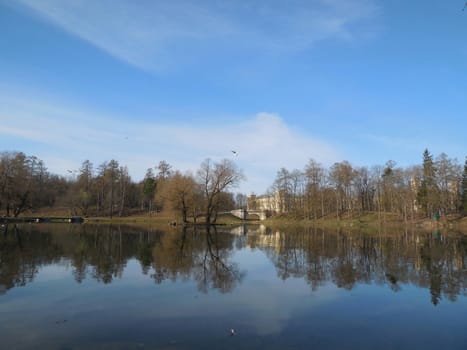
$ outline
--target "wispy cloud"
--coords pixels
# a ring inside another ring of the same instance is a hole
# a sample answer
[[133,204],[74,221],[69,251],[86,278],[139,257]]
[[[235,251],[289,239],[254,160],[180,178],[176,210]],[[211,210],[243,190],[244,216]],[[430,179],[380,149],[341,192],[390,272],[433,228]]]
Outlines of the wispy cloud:
[[53,24],[101,49],[119,59],[146,70],[161,70],[194,57],[205,57],[221,51],[234,52],[242,51],[255,54],[267,52],[280,53],[306,49],[320,41],[335,38],[349,40],[366,35],[368,28],[361,30],[360,26],[370,23],[377,16],[378,8],[373,0],[364,0],[342,1],[338,0],[238,1],[208,1],[198,2],[186,0],[157,1],[67,0],[17,0],[25,7]]
[[[126,121],[104,113],[87,110],[76,106],[63,106],[52,101],[45,101],[29,96],[19,98],[9,97],[3,92],[0,97],[0,136],[0,149],[7,150],[9,145],[1,139],[12,138],[21,139],[25,149],[18,150],[30,154],[35,155],[44,160],[51,171],[65,175],[67,169],[77,169],[86,158],[97,164],[114,158],[128,167],[133,177],[137,180],[142,178],[147,168],[153,167],[161,160],[165,160],[181,171],[196,171],[203,160],[209,158],[216,160],[231,158],[243,169],[248,180],[240,189],[244,191],[263,192],[271,185],[277,171],[282,167],[289,169],[303,168],[311,157],[327,165],[338,160],[338,153],[330,144],[317,138],[306,136],[299,131],[287,125],[279,115],[264,113],[238,118],[239,122],[221,122],[215,118],[202,124],[180,125],[175,122],[157,123],[136,123],[130,119]],[[239,155],[233,155],[232,150],[236,151]]]

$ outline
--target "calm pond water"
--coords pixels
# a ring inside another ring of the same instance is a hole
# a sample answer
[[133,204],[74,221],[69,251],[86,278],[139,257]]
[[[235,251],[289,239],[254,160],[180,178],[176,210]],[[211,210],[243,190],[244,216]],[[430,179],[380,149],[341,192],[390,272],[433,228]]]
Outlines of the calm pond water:
[[0,348],[5,349],[441,349],[467,349],[467,236],[450,234],[402,232],[368,235],[306,229],[290,229],[286,231],[273,231],[263,227],[213,228],[209,231],[177,228],[163,230],[81,225],[34,225],[6,226],[0,229]]

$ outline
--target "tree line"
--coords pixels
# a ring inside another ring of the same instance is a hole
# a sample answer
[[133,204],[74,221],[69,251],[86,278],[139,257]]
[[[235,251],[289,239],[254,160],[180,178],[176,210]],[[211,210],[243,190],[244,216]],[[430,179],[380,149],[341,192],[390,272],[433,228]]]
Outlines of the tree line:
[[[164,210],[176,210],[185,222],[191,217],[195,222],[200,216],[208,223],[215,223],[219,213],[237,208],[246,208],[248,197],[244,194],[230,192],[246,177],[233,161],[226,159],[216,162],[209,159],[204,160],[195,174],[175,170],[167,161],[160,161],[157,166],[148,169],[143,180],[137,182],[130,177],[128,168],[113,159],[96,166],[86,159],[77,170],[68,170],[68,177],[50,173],[43,161],[34,156],[28,156],[21,152],[1,152],[0,157],[0,211],[5,217],[17,216],[26,212],[33,212],[42,208],[69,208],[72,215],[95,216],[123,216],[136,212],[146,212],[150,214]],[[280,168],[268,193],[278,199],[281,213],[310,220],[330,216],[340,218],[350,213],[377,212],[380,217],[388,213],[396,213],[406,220],[419,216],[433,216],[467,212],[467,158],[463,166],[455,159],[450,158],[443,152],[436,158],[425,149],[421,164],[405,168],[399,167],[392,159],[382,166],[355,166],[346,161],[338,162],[327,168],[311,158],[303,170]],[[248,206],[254,210],[257,196],[249,196]]]
[[228,191],[240,183],[244,178],[243,172],[230,160],[226,159],[216,162],[209,159],[204,160],[195,175],[174,170],[170,164],[161,160],[156,167],[148,169],[143,180],[137,183],[131,179],[128,168],[115,160],[106,161],[96,166],[88,160],[84,161],[78,170],[68,170],[68,177],[53,174],[48,171],[43,161],[34,156],[28,156],[21,152],[1,152],[0,157],[0,211],[7,217],[16,217],[22,213],[31,212],[43,208],[70,208],[71,215],[96,216],[124,216],[137,211],[145,211],[152,213],[167,209],[179,211],[185,223],[189,216],[195,219],[202,216],[207,223],[214,223],[220,211],[233,209],[236,205],[234,194]]
[[[129,260],[136,259],[140,264],[142,273],[158,284],[168,281],[193,279],[196,283],[199,291],[206,293],[213,288],[223,293],[231,292],[242,280],[245,273],[232,258],[236,236],[228,234],[218,234],[215,226],[199,229],[195,226],[192,230],[180,229],[145,231],[135,227],[123,227],[115,225],[89,225],[70,225],[66,228],[62,225],[6,225],[0,228],[0,256],[2,256],[2,270],[0,270],[0,286],[4,286],[6,290],[25,285],[32,282],[42,266],[50,265],[65,259],[70,263],[73,276],[77,283],[82,283],[87,277],[106,284],[111,283],[122,276]],[[63,234],[64,230],[76,234]]]
[[[467,210],[467,157],[464,165],[442,153],[436,158],[426,149],[423,154],[422,164],[404,168],[397,166],[396,162],[390,160],[383,166],[354,166],[347,161],[337,162],[327,169],[311,158],[303,170],[282,168],[278,171],[274,182],[269,191],[269,196],[276,196],[281,212],[305,219],[316,219],[332,215],[339,218],[350,213],[377,212],[381,217],[385,213],[394,213],[406,220],[419,216],[429,217],[457,213],[465,214]],[[253,196],[251,206],[255,205]]]
[[248,235],[249,245],[264,251],[276,268],[278,277],[284,280],[291,278],[304,278],[311,288],[316,290],[332,281],[337,287],[349,290],[360,284],[369,284],[386,285],[395,292],[399,292],[406,285],[410,284],[429,290],[432,304],[437,306],[444,297],[453,302],[459,297],[467,295],[466,265],[467,261],[467,240],[465,236],[450,237],[442,235],[438,230],[433,233],[400,232],[381,235],[372,235],[343,233],[339,230],[327,231],[314,227],[288,228],[286,233],[278,231],[274,234],[264,235]]

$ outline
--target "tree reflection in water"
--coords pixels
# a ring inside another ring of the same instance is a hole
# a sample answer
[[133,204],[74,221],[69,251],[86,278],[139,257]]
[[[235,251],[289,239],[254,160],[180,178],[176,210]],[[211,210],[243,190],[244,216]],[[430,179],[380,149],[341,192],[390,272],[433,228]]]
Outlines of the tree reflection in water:
[[213,289],[225,293],[232,292],[243,280],[247,272],[240,268],[243,262],[234,260],[234,253],[248,246],[263,251],[273,263],[280,279],[303,278],[315,290],[330,282],[341,288],[350,290],[359,284],[371,284],[386,285],[395,292],[403,291],[405,285],[410,284],[430,290],[432,304],[437,305],[443,297],[453,301],[460,295],[466,295],[467,285],[466,259],[467,255],[467,238],[461,235],[433,233],[353,234],[337,231],[331,232],[315,229],[288,229],[287,232],[241,228],[236,235],[223,228],[185,228],[166,230],[118,226],[58,225],[15,225],[3,226],[0,230],[0,295],[13,288],[32,282],[41,267],[53,264],[68,264],[72,266],[74,279],[79,283],[89,277],[106,284],[121,277],[129,260],[134,259],[139,261],[143,274],[150,276],[158,285],[166,281],[187,280],[195,281],[199,290],[206,293]]
[[387,284],[393,291],[398,292],[403,288],[403,284],[412,284],[430,290],[433,305],[437,305],[443,295],[454,302],[458,295],[466,295],[467,283],[466,259],[467,255],[467,236],[452,234],[445,236],[426,233],[380,234],[354,234],[308,229],[299,229],[294,231],[278,232],[264,236],[251,236],[249,240],[257,240],[252,245],[264,247],[270,259],[274,262],[280,278],[285,279],[291,276],[305,278],[314,290],[331,280],[336,286],[351,290],[356,284],[363,283]]
[[211,289],[217,289],[223,293],[232,291],[237,284],[241,282],[245,274],[239,270],[238,264],[231,261],[231,255],[233,251],[233,243],[236,237],[226,233],[218,233],[216,227],[212,226],[204,230],[194,229],[190,231],[184,227],[181,232],[173,232],[163,236],[159,244],[154,244],[152,252],[154,273],[152,276],[158,284],[167,279],[175,280],[179,278],[196,280],[199,291],[207,292]]

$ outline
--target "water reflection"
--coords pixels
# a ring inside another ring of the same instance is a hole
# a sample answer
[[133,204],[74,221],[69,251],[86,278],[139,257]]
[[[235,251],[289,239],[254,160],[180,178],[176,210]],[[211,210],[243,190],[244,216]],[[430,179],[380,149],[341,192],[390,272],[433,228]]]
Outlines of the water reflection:
[[154,272],[151,276],[157,283],[162,283],[165,279],[175,280],[179,278],[186,279],[191,278],[196,281],[199,291],[206,292],[211,289],[217,289],[224,293],[232,290],[243,279],[245,272],[240,270],[237,263],[230,261],[233,249],[234,236],[219,232],[215,227],[211,227],[204,231],[183,229],[182,231],[159,235],[157,242],[146,241],[141,250],[144,255],[143,271],[148,271],[149,266],[153,268]]
[[142,273],[159,285],[166,281],[191,280],[195,282],[199,291],[206,293],[213,289],[223,293],[231,292],[242,283],[247,273],[240,260],[234,260],[235,253],[244,249],[258,250],[264,253],[273,264],[280,279],[299,278],[304,279],[314,292],[329,282],[345,290],[352,290],[356,285],[365,284],[385,285],[394,292],[401,292],[407,284],[430,290],[432,304],[437,305],[443,297],[455,302],[459,295],[466,295],[467,287],[467,238],[462,235],[444,235],[440,232],[424,233],[409,232],[388,234],[354,234],[339,232],[327,232],[316,229],[290,229],[286,231],[273,231],[264,227],[212,228],[208,230],[191,228],[162,230],[115,226],[9,225],[0,229],[0,296],[15,287],[23,286],[33,281],[41,267],[56,264],[70,264],[75,281],[80,283],[88,277],[105,284],[121,278],[129,260],[138,259]]
[[217,289],[224,293],[232,290],[244,277],[246,271],[240,271],[237,263],[231,261],[235,236],[219,232],[214,226],[209,230],[185,229],[177,231],[143,230],[137,228],[116,226],[95,226],[29,225],[23,226],[13,225],[4,227],[0,239],[0,285],[3,291],[32,282],[40,267],[60,263],[67,260],[73,268],[73,276],[79,284],[88,276],[106,284],[111,282],[116,278],[120,278],[129,260],[135,258],[140,262],[143,274],[149,275],[158,285],[166,280],[189,279],[196,280],[199,291],[206,292],[211,289]]
[[454,302],[458,295],[466,295],[467,279],[466,261],[467,253],[467,237],[462,235],[444,236],[439,232],[433,235],[428,233],[413,233],[374,235],[333,233],[317,230],[298,230],[294,232],[288,231],[287,234],[280,232],[250,237],[249,245],[263,247],[276,267],[280,278],[285,279],[291,276],[305,278],[314,291],[328,281],[332,281],[336,286],[350,290],[357,284],[362,283],[386,284],[395,292],[400,291],[403,284],[412,284],[430,290],[432,304],[437,305],[443,295]]

